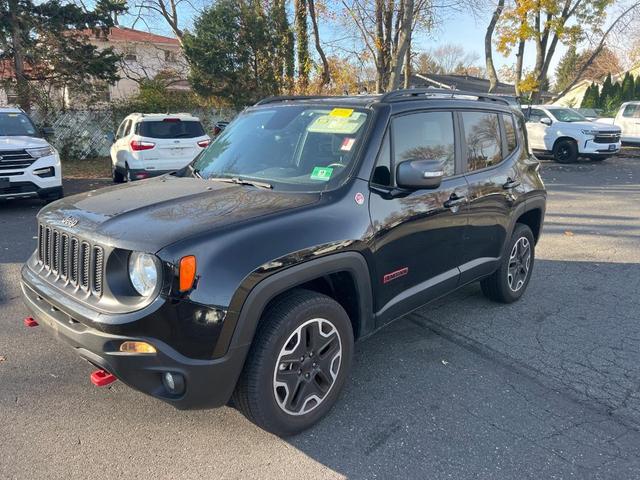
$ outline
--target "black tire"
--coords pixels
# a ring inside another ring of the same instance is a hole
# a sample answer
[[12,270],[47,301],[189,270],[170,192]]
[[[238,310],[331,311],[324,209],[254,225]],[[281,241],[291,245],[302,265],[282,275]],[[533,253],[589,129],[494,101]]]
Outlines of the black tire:
[[117,184],[124,183],[125,179],[123,174],[116,168],[118,167],[113,166],[112,169],[112,174],[113,182]]
[[578,148],[576,142],[568,139],[564,139],[556,142],[553,149],[553,156],[555,160],[559,163],[573,163],[577,161],[578,157]]
[[[494,301],[505,303],[511,303],[517,301],[524,293],[530,280],[535,258],[535,243],[533,234],[530,228],[526,225],[518,223],[515,228],[504,254],[499,267],[494,273],[481,281],[482,290],[485,296]],[[516,259],[512,263],[512,256],[514,252],[514,247],[519,243],[520,248],[527,242],[529,250],[529,257],[528,262]],[[522,272],[525,262],[527,266],[526,272],[522,278]],[[517,270],[517,275],[512,274],[514,270]],[[519,265],[520,269],[516,269]],[[517,287],[514,291],[513,287]]]
[[131,174],[128,164],[125,164],[125,168],[124,181],[128,183],[133,181],[133,177],[132,179]]
[[[354,337],[350,320],[342,306],[328,296],[307,290],[293,290],[273,302],[262,316],[242,373],[233,395],[232,404],[254,423],[264,429],[279,436],[288,436],[296,434],[312,426],[328,412],[337,400],[351,367]],[[308,348],[307,343],[313,343],[314,339],[331,346],[323,346],[317,351]],[[333,382],[323,376],[325,372],[321,363],[333,371]],[[325,390],[318,402],[313,397],[313,393],[318,393]],[[292,384],[278,382],[284,378]],[[291,396],[288,385],[294,385]],[[299,361],[303,353],[304,362]],[[291,352],[286,352],[287,347],[291,348]],[[335,349],[340,348],[339,354]]]

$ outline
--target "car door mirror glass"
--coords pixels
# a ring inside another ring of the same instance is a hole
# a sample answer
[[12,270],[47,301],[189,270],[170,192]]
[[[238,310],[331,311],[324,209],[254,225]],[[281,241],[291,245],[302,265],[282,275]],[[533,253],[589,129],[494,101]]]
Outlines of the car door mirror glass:
[[112,132],[107,132],[104,136],[104,137],[108,142],[112,143],[117,139],[116,135]]
[[550,126],[552,123],[551,119],[545,117],[540,119],[539,122],[545,125]]
[[405,161],[399,164],[396,169],[396,180],[399,187],[414,189],[434,189],[439,187],[444,176],[444,172],[441,163],[437,161],[416,159]]
[[41,132],[43,137],[50,137],[54,135],[54,129],[51,127],[50,127],[46,126],[48,127],[43,127],[41,128]]

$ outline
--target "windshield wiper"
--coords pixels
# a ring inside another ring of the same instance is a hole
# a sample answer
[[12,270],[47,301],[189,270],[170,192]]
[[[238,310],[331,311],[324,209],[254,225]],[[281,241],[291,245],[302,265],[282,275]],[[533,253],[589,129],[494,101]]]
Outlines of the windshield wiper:
[[254,186],[260,188],[273,189],[273,186],[269,183],[252,180],[239,178],[240,177],[212,177],[207,180],[238,184],[239,185],[249,185]]

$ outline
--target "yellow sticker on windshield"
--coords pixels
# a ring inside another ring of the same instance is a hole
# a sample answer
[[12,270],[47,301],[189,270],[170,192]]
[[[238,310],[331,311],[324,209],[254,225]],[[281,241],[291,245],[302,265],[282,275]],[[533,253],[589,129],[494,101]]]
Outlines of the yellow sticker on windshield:
[[343,117],[327,115],[318,116],[309,126],[307,131],[317,133],[323,133],[349,135],[355,134],[364,123],[366,119],[366,115],[363,113],[355,112],[354,114],[347,117]]
[[353,109],[341,108],[334,108],[329,114],[330,116],[339,117],[349,117],[353,114],[354,110]]

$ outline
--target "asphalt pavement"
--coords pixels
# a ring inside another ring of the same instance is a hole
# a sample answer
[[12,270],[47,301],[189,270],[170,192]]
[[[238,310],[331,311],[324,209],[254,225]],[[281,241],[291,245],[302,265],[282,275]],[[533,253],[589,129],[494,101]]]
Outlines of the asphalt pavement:
[[[19,296],[19,268],[35,247],[37,201],[0,202],[0,479],[225,478],[318,478],[525,479],[570,478],[634,479],[640,477],[640,158],[617,158],[602,162],[584,162],[567,166],[544,162],[542,172],[549,191],[548,211],[531,283],[522,301],[507,306],[491,303],[483,297],[477,285],[469,286],[391,325],[357,345],[353,372],[339,403],[319,425],[286,441],[259,430],[233,409],[183,412],[136,392],[118,382],[107,388],[94,388],[88,380],[92,368],[43,330],[23,328],[22,319],[26,313]],[[109,182],[76,180],[66,184],[67,193],[101,187]]]

